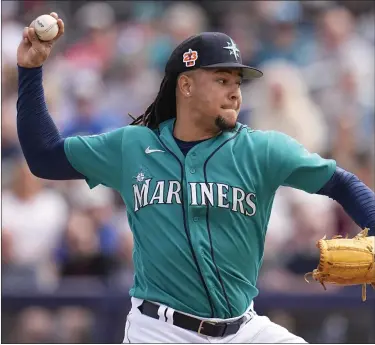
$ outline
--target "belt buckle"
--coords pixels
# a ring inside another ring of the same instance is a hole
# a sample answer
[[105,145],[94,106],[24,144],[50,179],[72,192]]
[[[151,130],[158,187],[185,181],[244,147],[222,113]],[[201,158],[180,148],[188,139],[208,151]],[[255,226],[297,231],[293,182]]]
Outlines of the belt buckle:
[[197,333],[201,335],[202,335],[201,331],[204,329],[203,324],[206,323],[214,325],[218,323],[215,322],[212,322],[204,320],[201,320]]

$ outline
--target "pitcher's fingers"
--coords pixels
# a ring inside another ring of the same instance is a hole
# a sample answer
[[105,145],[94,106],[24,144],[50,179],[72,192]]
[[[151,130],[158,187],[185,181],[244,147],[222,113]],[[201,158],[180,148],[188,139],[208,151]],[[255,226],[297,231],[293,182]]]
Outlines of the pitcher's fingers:
[[22,36],[23,40],[24,38],[28,38],[28,27],[24,27]]
[[57,20],[58,18],[58,14],[56,12],[52,12],[49,14]]
[[58,28],[59,26],[59,31],[57,35],[54,39],[54,41],[55,41],[64,34],[65,27],[64,26],[64,21],[63,23],[62,19],[58,19],[57,22]]
[[30,28],[29,26],[28,31],[28,38],[31,43],[37,42],[39,41],[34,28]]
[[24,43],[28,43],[30,42],[28,38],[28,27],[26,27],[23,29],[22,40]]

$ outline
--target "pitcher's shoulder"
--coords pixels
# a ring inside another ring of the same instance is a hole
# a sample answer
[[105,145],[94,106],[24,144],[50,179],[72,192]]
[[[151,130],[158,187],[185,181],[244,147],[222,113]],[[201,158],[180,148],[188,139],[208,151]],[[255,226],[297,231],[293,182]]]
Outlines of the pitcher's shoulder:
[[247,149],[255,150],[259,152],[267,152],[271,151],[278,150],[282,147],[283,148],[297,145],[296,140],[284,133],[278,131],[272,130],[265,130],[255,129],[245,126],[244,126],[237,137],[237,147]]
[[255,140],[264,141],[268,142],[271,138],[272,139],[276,138],[280,136],[284,136],[286,135],[282,133],[277,131],[271,130],[264,130],[256,129],[249,127],[245,125],[242,125],[240,132],[239,138],[247,140]]
[[136,125],[129,125],[122,127],[123,133],[125,137],[133,139],[141,139],[147,137],[152,137],[156,135],[156,131],[144,126]]

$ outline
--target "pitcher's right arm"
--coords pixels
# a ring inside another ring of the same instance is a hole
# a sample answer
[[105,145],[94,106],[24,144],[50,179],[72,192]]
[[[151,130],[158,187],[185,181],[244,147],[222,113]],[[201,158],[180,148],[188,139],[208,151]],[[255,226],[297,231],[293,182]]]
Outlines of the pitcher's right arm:
[[[111,132],[95,136],[63,138],[59,132],[48,111],[45,99],[43,85],[43,64],[49,55],[55,40],[62,35],[64,28],[62,20],[58,18],[58,23],[60,31],[57,38],[53,41],[43,42],[38,39],[33,28],[25,28],[22,41],[18,47],[17,59],[19,78],[17,108],[17,126],[18,136],[23,153],[31,171],[35,176],[46,179],[57,180],[86,179],[91,188],[100,183],[119,190],[121,183],[122,138],[124,127]],[[57,14],[53,13],[52,14],[57,20]]]

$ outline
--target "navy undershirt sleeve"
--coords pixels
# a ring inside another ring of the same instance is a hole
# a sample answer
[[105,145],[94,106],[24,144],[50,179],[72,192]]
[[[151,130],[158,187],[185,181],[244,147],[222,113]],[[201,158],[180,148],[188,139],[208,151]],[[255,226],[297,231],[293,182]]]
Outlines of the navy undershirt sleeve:
[[370,229],[369,233],[370,237],[375,235],[375,193],[361,181],[359,180],[357,176],[337,166],[335,173],[322,189],[317,192],[316,194],[326,195],[339,203],[356,224],[363,229],[366,227]]
[[36,176],[44,179],[57,180],[85,179],[85,177],[73,168],[67,158],[64,149],[64,141],[47,110],[42,82],[42,67],[34,68],[25,68],[18,66],[18,89],[17,112],[17,128],[19,141],[24,155],[31,172]]

